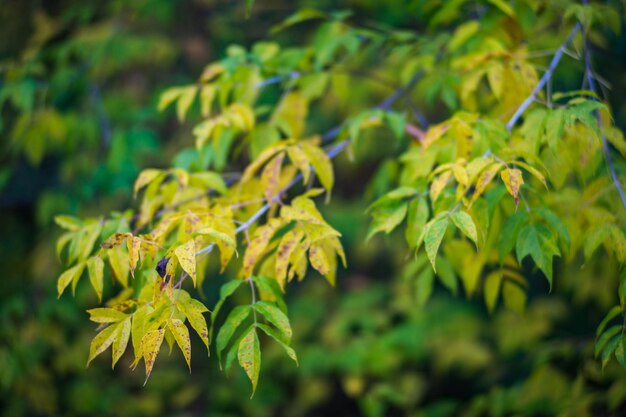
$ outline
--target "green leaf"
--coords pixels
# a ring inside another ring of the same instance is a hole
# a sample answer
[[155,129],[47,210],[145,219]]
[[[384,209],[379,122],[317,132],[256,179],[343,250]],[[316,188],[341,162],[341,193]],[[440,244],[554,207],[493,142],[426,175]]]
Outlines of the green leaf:
[[423,308],[429,299],[432,293],[434,284],[434,271],[429,268],[424,268],[421,272],[417,277],[416,282],[416,304],[418,308]]
[[500,263],[502,263],[504,259],[514,248],[518,238],[519,232],[526,223],[529,217],[527,211],[518,211],[508,216],[500,234],[497,247],[499,255]]
[[430,214],[428,205],[424,198],[411,201],[408,205],[407,225],[405,231],[405,237],[410,249],[411,248],[415,248],[417,241],[425,226]]
[[451,291],[453,295],[456,295],[458,291],[458,283],[457,278],[452,265],[448,260],[441,256],[437,258],[437,275],[442,284],[446,287]]
[[598,357],[605,347],[610,340],[622,332],[622,325],[614,325],[609,328],[597,338],[595,346],[595,357]]
[[555,256],[561,256],[551,232],[546,226],[539,224],[531,224],[526,226],[520,231],[516,246],[516,253],[518,261],[521,263],[526,256],[530,255],[535,263],[543,272],[547,277],[551,291],[552,285],[552,258]]
[[489,313],[493,313],[496,305],[502,281],[502,275],[500,271],[494,271],[487,275],[485,279],[484,290],[484,295],[485,303],[489,312]]
[[248,304],[244,306],[238,306],[233,309],[227,317],[224,322],[217,335],[216,342],[216,348],[219,362],[221,367],[221,354],[228,344],[235,332],[245,319],[250,315],[251,308]]
[[444,217],[431,223],[426,228],[424,239],[425,250],[435,272],[436,268],[435,264],[438,251],[448,226],[448,221],[447,217]]
[[527,296],[523,288],[516,284],[512,282],[508,281],[504,281],[502,287],[502,296],[504,301],[504,305],[509,309],[521,315],[524,313]]
[[369,241],[376,233],[381,232],[389,233],[397,227],[404,219],[406,215],[408,207],[407,203],[401,200],[394,200],[385,205],[379,206],[372,212],[373,219],[368,230],[366,241]]
[[616,352],[616,350],[621,343],[622,339],[621,334],[615,336],[607,342],[605,347],[601,355],[602,370],[604,370],[610,359],[612,354]]
[[222,285],[220,289],[220,295],[219,299],[211,313],[211,323],[208,336],[209,340],[213,339],[214,326],[218,315],[223,305],[227,298],[231,296],[241,285],[245,281],[236,279],[235,280],[231,280]]
[[290,342],[292,336],[292,332],[288,317],[276,306],[272,304],[265,301],[259,301],[254,304],[254,309],[262,315],[273,325],[277,328],[284,337],[287,342]]
[[558,142],[562,137],[564,132],[564,110],[563,106],[550,111],[547,117],[545,131],[546,129],[546,140],[548,145],[552,150],[556,150]]
[[69,231],[78,231],[82,226],[82,222],[77,218],[65,215],[59,215],[54,217],[55,223],[62,228]]
[[252,384],[252,392],[251,399],[254,394],[257,386],[261,363],[260,348],[259,340],[255,329],[253,326],[241,340],[239,344],[238,355],[238,359],[239,363],[246,373]]
[[623,312],[621,306],[614,306],[607,314],[602,321],[598,326],[596,332],[596,336],[599,336],[604,330],[607,324]]
[[569,232],[567,228],[556,214],[547,208],[541,207],[534,210],[536,212],[547,222],[549,226],[557,232],[562,240],[566,247],[569,248],[571,244],[571,238]]
[[469,214],[463,211],[456,211],[449,217],[451,217],[455,225],[460,229],[462,233],[473,241],[477,246],[477,242],[478,236],[476,227],[472,218]]
[[267,335],[271,337],[283,347],[288,356],[298,364],[298,361],[296,353],[294,349],[290,347],[287,341],[281,337],[281,335],[276,332],[276,330],[262,323],[257,323],[257,327],[264,331]]

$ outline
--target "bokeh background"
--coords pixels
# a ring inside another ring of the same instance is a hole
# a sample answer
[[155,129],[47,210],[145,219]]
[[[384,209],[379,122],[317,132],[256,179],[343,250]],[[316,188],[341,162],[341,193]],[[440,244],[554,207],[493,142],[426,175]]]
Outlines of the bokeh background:
[[[368,223],[364,210],[377,194],[377,181],[386,181],[384,167],[375,175],[381,149],[365,146],[355,163],[341,162],[332,202],[322,208],[329,222],[342,233],[350,266],[340,273],[336,289],[318,277],[293,287],[287,297],[300,364],[299,369],[273,344],[264,345],[260,386],[252,400],[248,381],[240,368],[223,374],[214,359],[205,357],[199,340],[194,340],[193,371],[189,374],[179,351],[163,352],[146,387],[142,370],[131,371],[126,355],[113,371],[105,354],[86,368],[89,343],[96,329],[84,311],[97,302],[88,287],[80,285],[74,298],[67,294],[57,300],[56,279],[61,269],[53,245],[60,233],[51,220],[59,213],[96,216],[133,205],[131,186],[140,170],[147,167],[188,166],[193,158],[192,122],[180,125],[172,111],[156,112],[159,94],[169,86],[193,82],[206,64],[223,56],[229,44],[249,45],[266,37],[271,27],[301,7],[353,11],[355,21],[418,30],[425,24],[418,14],[421,2],[405,0],[354,0],[348,1],[256,0],[251,16],[247,19],[243,1],[199,0],[56,0],[0,0],[0,416],[287,416],[583,416],[626,415],[626,373],[612,362],[603,373],[593,355],[594,330],[608,308],[616,303],[616,278],[601,279],[577,263],[558,272],[571,278],[558,283],[550,296],[541,278],[534,279],[525,316],[501,308],[490,316],[480,298],[467,300],[438,287],[425,307],[416,307],[403,240],[394,235],[363,245]],[[617,125],[626,129],[626,36],[608,34],[604,47],[595,51],[601,74],[611,86],[610,97]],[[362,91],[354,91],[343,112],[359,109],[360,94],[386,92],[380,85],[364,79]],[[222,278],[215,276],[204,280],[203,301],[213,306]],[[308,41],[306,28],[274,36],[282,44],[299,44]],[[323,132],[337,116],[325,115],[322,107],[311,120]],[[434,106],[426,116],[432,121],[444,118]]]

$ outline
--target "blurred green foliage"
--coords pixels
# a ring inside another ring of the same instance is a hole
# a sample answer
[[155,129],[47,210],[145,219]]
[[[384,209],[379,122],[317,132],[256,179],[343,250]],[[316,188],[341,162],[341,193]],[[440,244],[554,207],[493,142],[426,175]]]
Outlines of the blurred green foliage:
[[[395,166],[386,165],[373,177],[371,168],[382,155],[369,136],[356,154],[359,165],[342,164],[336,176],[342,178],[332,203],[321,208],[327,220],[340,231],[351,266],[339,276],[335,290],[321,280],[308,280],[289,293],[288,301],[300,366],[296,369],[276,344],[264,346],[263,380],[254,398],[248,401],[249,383],[239,368],[224,377],[214,361],[196,353],[190,376],[178,350],[162,357],[148,385],[142,388],[143,374],[129,370],[129,356],[112,372],[104,359],[85,366],[94,329],[83,310],[95,304],[93,291],[80,285],[74,298],[57,299],[55,279],[61,270],[52,243],[58,232],[50,226],[56,214],[96,215],[130,206],[132,183],[143,167],[189,166],[197,157],[192,149],[191,124],[180,129],[172,112],[156,113],[158,97],[166,87],[192,82],[207,62],[223,57],[229,43],[246,45],[265,37],[270,27],[304,5],[329,10],[352,9],[357,21],[417,31],[425,23],[415,17],[420,1],[256,1],[247,20],[244,2],[209,0],[56,1],[52,2],[8,0],[0,4],[0,228],[2,236],[0,258],[4,272],[0,300],[0,416],[46,415],[177,416],[255,416],[396,415],[419,416],[589,416],[626,414],[626,374],[613,360],[603,372],[593,355],[596,326],[615,303],[618,280],[601,261],[585,267],[563,265],[558,274],[566,277],[549,296],[540,274],[530,280],[529,303],[524,317],[502,308],[490,316],[481,300],[455,298],[438,283],[432,300],[422,308],[416,308],[414,282],[403,272],[405,251],[400,233],[362,245],[367,233],[366,207],[397,175]],[[607,33],[598,52],[602,75],[613,86],[609,96],[617,126],[626,127],[625,36]],[[373,91],[385,90],[366,81],[362,90],[350,92],[344,110],[354,108]],[[456,105],[444,89],[449,79],[429,94],[442,97],[429,119]],[[202,289],[207,305],[215,305],[220,281],[207,279]],[[571,86],[577,71],[564,66],[554,81]],[[307,31],[276,35],[283,44],[297,43],[307,36]],[[321,109],[312,119],[320,121],[329,116]],[[231,305],[249,302],[242,293]],[[364,179],[372,179],[362,199],[363,188]]]

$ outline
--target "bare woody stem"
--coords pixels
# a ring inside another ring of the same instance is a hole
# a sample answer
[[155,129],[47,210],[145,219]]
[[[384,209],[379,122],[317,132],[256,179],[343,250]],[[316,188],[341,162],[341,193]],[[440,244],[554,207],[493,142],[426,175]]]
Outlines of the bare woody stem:
[[[614,166],[610,152],[610,148],[606,136],[603,131],[603,124],[599,110],[595,109],[594,114],[598,123],[602,145],[603,153],[614,185],[621,199],[623,205],[626,209],[626,196],[623,190]],[[598,93],[593,75],[593,71],[591,59],[590,48],[586,34],[583,30],[584,40],[585,75],[588,84],[589,90],[597,94]]]
[[577,23],[571,31],[568,36],[555,54],[548,68],[532,92],[519,107],[508,122],[506,126],[509,133],[520,117],[532,103],[536,100],[537,96],[551,78],[554,71],[562,57],[567,47],[581,28],[580,23]]

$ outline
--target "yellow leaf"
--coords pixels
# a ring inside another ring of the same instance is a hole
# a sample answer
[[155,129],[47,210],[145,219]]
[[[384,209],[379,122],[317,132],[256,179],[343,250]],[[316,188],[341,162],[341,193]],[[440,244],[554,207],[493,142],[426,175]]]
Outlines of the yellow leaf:
[[65,271],[59,278],[57,283],[58,297],[60,297],[67,286],[72,282],[76,282],[81,276],[85,266],[85,262],[82,262]]
[[281,151],[287,147],[284,143],[281,143],[272,145],[266,149],[251,163],[247,166],[243,173],[240,182],[244,183],[250,180],[254,175],[258,169],[277,153]]
[[286,93],[276,108],[272,117],[272,123],[277,124],[287,135],[289,137],[297,139],[301,137],[304,129],[305,121],[308,111],[308,104],[304,95],[300,91],[296,90]]
[[143,336],[142,341],[142,351],[145,365],[146,375],[146,379],[144,383],[145,384],[149,378],[155,362],[157,356],[164,338],[165,330],[161,328],[156,330],[149,331]]
[[130,335],[131,329],[131,318],[129,317],[117,325],[117,328],[112,348],[112,369],[125,351],[127,347]]
[[87,265],[90,282],[96,293],[100,302],[102,301],[103,283],[103,273],[104,263],[102,259],[98,256],[90,258],[87,262]]
[[148,185],[158,177],[164,173],[160,170],[156,169],[144,169],[139,175],[134,185],[134,191],[135,197],[140,189]]
[[285,234],[280,241],[277,252],[275,268],[277,281],[283,290],[285,286],[289,261],[291,255],[304,236],[304,233],[299,229],[293,229]]
[[429,190],[430,196],[432,201],[435,202],[448,183],[448,182],[452,175],[452,171],[446,171],[435,179],[431,184],[430,191]]
[[489,166],[479,175],[474,193],[472,197],[471,206],[484,192],[495,176],[500,170],[503,166],[503,164],[498,162],[493,164]]
[[90,316],[90,320],[99,323],[113,323],[122,321],[128,318],[128,314],[122,312],[118,310],[111,308],[97,308],[93,309],[87,310]]
[[543,184],[546,189],[548,188],[546,180],[539,170],[528,164],[520,161],[516,161],[512,163],[523,168],[536,178]]
[[190,338],[189,331],[185,325],[181,320],[171,319],[167,324],[169,329],[172,333],[186,361],[191,373],[191,351]]
[[114,324],[107,327],[96,335],[91,343],[89,356],[87,364],[88,366],[92,360],[101,353],[105,351],[113,342],[115,339],[118,328],[118,325]]
[[211,85],[205,85],[201,88],[200,93],[201,113],[203,117],[208,117],[210,113],[212,103],[214,99],[215,93],[215,87]]
[[146,332],[146,325],[149,313],[154,309],[148,305],[139,307],[134,313],[133,312],[131,325],[132,343],[134,351],[134,361],[131,367],[135,368],[143,356],[142,349],[142,339]]
[[127,245],[129,257],[129,263],[131,275],[134,277],[134,271],[137,265],[139,258],[139,252],[141,244],[141,239],[133,236],[127,239]]
[[190,297],[179,301],[176,304],[186,317],[192,327],[201,339],[207,348],[207,350],[209,349],[208,328],[205,317],[202,314],[209,311],[203,303]]
[[108,250],[107,254],[112,271],[114,276],[122,286],[127,287],[128,285],[128,276],[130,268],[129,263],[129,256],[125,251],[118,247]]
[[280,176],[280,171],[285,154],[286,153],[282,152],[273,157],[273,158],[264,168],[261,176],[261,180],[265,195],[266,200],[270,203],[278,191],[278,187]]
[[422,147],[426,149],[441,137],[448,130],[450,126],[450,122],[446,122],[436,125],[430,127],[426,133],[424,139],[421,143]]
[[[317,270],[320,274],[326,277],[330,274],[330,262],[326,254],[321,245],[317,244],[312,244],[309,250],[309,259],[311,266]],[[331,285],[334,285],[334,282],[331,282]]]
[[521,185],[524,184],[522,173],[519,169],[511,169],[507,168],[500,173],[502,179],[505,185],[508,192],[514,197],[516,208],[517,208],[519,202],[519,198],[518,196]]
[[184,121],[187,112],[193,102],[194,99],[198,90],[198,87],[194,85],[191,86],[180,88],[180,94],[178,99],[176,108],[178,120],[181,122]]
[[466,187],[469,183],[469,178],[467,172],[464,167],[458,164],[455,164],[452,169],[455,178],[458,183]]
[[330,159],[322,149],[316,146],[302,142],[301,146],[303,151],[307,157],[322,185],[330,194],[334,184],[334,174],[332,164]]
[[304,152],[298,145],[287,147],[287,151],[289,158],[294,166],[300,171],[303,177],[303,181],[306,185],[309,181],[310,175],[310,164],[307,156]]
[[234,103],[228,108],[228,112],[230,115],[230,117],[241,130],[246,131],[250,131],[254,128],[255,124],[255,116],[252,110],[249,106],[239,103]]
[[194,287],[196,284],[196,254],[195,256],[196,248],[195,242],[192,238],[184,244],[177,247],[174,252],[182,268],[192,279],[194,283]]
[[106,240],[100,245],[103,249],[110,249],[117,246],[121,244],[122,240],[123,241],[130,236],[133,236],[129,233],[115,233]]
[[265,225],[258,227],[247,248],[244,256],[243,267],[243,273],[246,278],[251,277],[255,264],[257,263],[264,252],[271,238],[275,233],[277,228],[281,226],[281,221],[278,219],[272,219]]
[[490,87],[494,94],[497,99],[500,99],[502,95],[503,75],[503,66],[499,63],[495,63],[489,67],[487,72],[487,76]]

